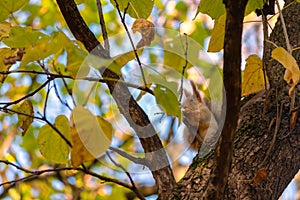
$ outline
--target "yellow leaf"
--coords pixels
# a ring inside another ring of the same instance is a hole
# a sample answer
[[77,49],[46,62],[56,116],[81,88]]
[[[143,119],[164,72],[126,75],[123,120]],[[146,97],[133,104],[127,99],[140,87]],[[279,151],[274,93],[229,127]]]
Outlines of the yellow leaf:
[[6,19],[9,15],[23,7],[23,6],[29,2],[29,0],[1,0],[0,3],[1,12],[0,13],[0,21],[2,21]]
[[73,146],[71,154],[71,159],[73,167],[76,167],[86,161],[90,161],[98,157],[104,153],[108,149],[111,142],[113,129],[111,124],[109,122],[98,116],[98,117],[94,116],[90,111],[82,107],[77,107],[73,109],[72,116],[73,127],[72,130],[72,144]]
[[[50,125],[46,124],[40,130],[38,136],[38,143],[41,154],[47,159],[52,162],[59,163],[66,163],[68,160],[70,149],[70,148],[66,142]],[[71,131],[70,124],[68,118],[64,115],[59,115],[55,120],[54,126],[69,142],[70,140],[70,135]]]
[[226,13],[221,16],[215,21],[215,24],[213,29],[211,38],[209,42],[208,52],[217,52],[223,49],[224,41],[225,31]]
[[73,167],[77,167],[83,163],[85,161],[90,161],[95,159],[93,155],[87,150],[81,140],[75,127],[73,127],[75,126],[71,127],[72,149],[71,152],[71,162]]
[[246,96],[250,94],[257,93],[262,90],[264,89],[264,77],[262,63],[261,59],[256,55],[250,55],[246,60],[246,66],[244,72],[244,79],[242,83],[242,96]]
[[[34,115],[33,114],[33,107],[31,102],[27,99],[16,109],[16,110],[21,113],[27,114],[25,115],[19,114],[18,115],[18,123],[21,129],[23,130],[22,135],[23,136],[24,136],[27,130],[33,121],[33,118],[31,117],[29,117]],[[31,115],[29,116],[27,116],[27,115]]]
[[284,80],[289,84],[291,84],[291,87],[289,91],[289,95],[291,98],[292,94],[292,93],[295,87],[298,83],[300,78],[300,72],[299,67],[294,57],[290,54],[283,48],[281,47],[276,47],[272,52],[272,57],[284,66],[286,69],[284,77]]
[[5,22],[1,22],[0,25],[0,41],[3,39],[1,38],[8,37],[10,33],[12,28],[10,23]]

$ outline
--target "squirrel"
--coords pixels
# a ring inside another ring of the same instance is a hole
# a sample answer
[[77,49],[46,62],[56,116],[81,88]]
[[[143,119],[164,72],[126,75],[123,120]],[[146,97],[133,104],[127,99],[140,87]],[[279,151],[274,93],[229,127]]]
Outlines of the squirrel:
[[214,137],[218,130],[218,124],[216,119],[214,115],[209,108],[202,99],[199,91],[197,87],[193,81],[190,81],[192,88],[193,93],[192,94],[185,90],[184,90],[186,98],[182,104],[183,120],[184,125],[185,123],[186,129],[184,132],[184,140],[189,144],[191,149],[198,151],[203,143],[204,142],[209,144],[214,142]]

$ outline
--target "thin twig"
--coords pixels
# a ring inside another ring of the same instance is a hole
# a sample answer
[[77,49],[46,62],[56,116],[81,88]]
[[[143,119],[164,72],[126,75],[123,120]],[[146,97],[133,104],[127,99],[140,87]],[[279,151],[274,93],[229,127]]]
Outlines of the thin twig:
[[267,91],[267,81],[266,66],[266,62],[267,58],[266,60],[267,52],[266,41],[268,37],[268,31],[267,22],[267,18],[263,12],[262,11],[262,16],[263,32],[263,38],[264,36],[263,41],[264,45],[263,46],[263,56],[262,63],[263,71],[264,81],[265,91]]
[[137,196],[139,198],[143,200],[145,200],[145,198],[139,191],[135,185],[135,184],[129,172],[121,165],[115,162],[112,158],[108,152],[106,154],[113,164],[122,169],[126,174],[129,179],[132,186],[133,191]]
[[110,46],[108,38],[108,35],[105,23],[103,12],[101,1],[102,0],[97,0],[98,15],[99,15],[100,24],[102,32],[102,36],[104,41],[104,47],[108,53],[109,57],[110,52],[109,49],[110,51]]
[[46,118],[47,115],[46,114],[47,105],[48,101],[49,94],[51,89],[50,84],[48,84],[47,93],[46,94],[44,106],[43,113],[44,117]]
[[[72,109],[67,102],[68,101],[63,101],[59,94],[58,90],[56,86],[55,79],[54,82],[54,90],[56,95],[60,102],[64,105],[71,111],[72,111]],[[67,87],[66,89],[68,90]],[[62,80],[64,80],[63,78]]]
[[[279,14],[282,25],[282,27],[284,35],[287,48],[288,52],[288,53],[292,55],[292,48],[289,40],[289,36],[288,35],[286,26],[285,21],[283,16],[282,11],[280,8],[280,6],[278,0],[275,0],[276,2],[277,7],[279,11]],[[291,103],[290,110],[292,110],[295,106],[295,91],[298,88],[295,88],[295,90],[294,89],[292,95],[291,99]]]
[[[44,72],[27,70],[12,70],[10,71],[0,71],[0,74],[6,75],[16,73],[25,73],[34,74],[45,75],[50,76],[51,79],[55,79],[60,78],[64,81],[64,84],[70,96],[72,96],[72,95],[69,91],[69,89],[66,84],[64,78],[68,79],[77,80],[81,80],[92,81],[97,82],[106,83],[106,81],[114,81],[125,84],[125,85],[129,87],[138,89],[146,92],[150,94],[154,95],[153,91],[147,87],[143,86],[141,86],[131,83],[127,82],[123,80],[110,78],[104,78],[100,79],[100,78],[91,77],[75,78],[71,76],[59,74],[56,74],[48,72]],[[6,103],[1,103],[0,101],[0,105]],[[73,102],[75,105],[74,99]]]
[[279,11],[279,14],[282,25],[284,35],[286,43],[287,49],[290,54],[292,53],[292,50],[288,35],[286,27],[284,18],[281,10],[280,7],[278,0],[275,0],[276,2],[277,7]]
[[58,129],[49,121],[45,118],[45,116],[43,117],[45,122],[57,133],[58,133],[58,134],[65,142],[70,148],[72,148],[72,144],[71,143]]
[[42,89],[50,82],[51,82],[52,78],[47,78],[49,79],[45,82],[39,87],[32,92],[31,92],[17,100],[10,102],[0,102],[0,105],[6,105],[2,108],[6,108],[11,105],[16,104],[20,102],[25,99],[34,95]]
[[7,113],[12,113],[22,115],[33,118],[39,120],[44,121],[44,118],[36,116],[31,115],[26,113],[24,113],[17,111],[7,108],[3,107],[0,107],[0,111]]
[[300,110],[300,105],[294,108],[289,112],[293,113],[291,112],[296,112]]
[[[185,39],[186,39],[185,44],[186,42],[185,46],[185,50],[184,54],[185,58],[185,63],[183,67],[182,68],[181,80],[180,89],[179,88],[180,93],[179,102],[181,102],[183,94],[183,81],[186,68],[187,68],[188,62],[187,58],[188,54],[188,44],[187,35],[188,34],[184,33]],[[184,46],[182,42],[182,40],[181,40],[180,39],[182,46],[184,49]],[[181,39],[181,35],[180,34],[180,38]]]
[[127,26],[125,22],[125,13],[124,11],[124,16],[123,18],[117,1],[118,0],[114,0],[114,1],[116,4],[116,6],[119,16],[128,36],[132,47],[137,61],[140,68],[141,73],[143,80],[145,88],[146,86],[147,88],[147,84],[145,76],[143,71],[142,64],[138,55],[137,50],[135,47],[134,43]]
[[78,168],[66,167],[54,168],[42,170],[29,170],[22,167],[18,166],[11,162],[4,160],[0,160],[0,163],[4,163],[4,164],[13,166],[20,170],[30,174],[29,176],[11,181],[1,183],[0,186],[6,185],[9,184],[14,184],[18,182],[22,181],[41,175],[45,173],[57,172],[62,171],[70,171],[75,170],[80,171],[86,174],[90,175],[99,179],[100,180],[107,182],[111,182],[119,185],[134,191],[134,190],[133,186],[130,185],[119,180],[101,175],[98,174],[92,171],[77,167]]
[[263,166],[267,160],[268,156],[269,158],[270,153],[273,148],[276,141],[277,134],[279,129],[282,115],[283,111],[283,103],[281,103],[280,110],[279,109],[277,106],[277,114],[275,127],[274,134],[268,149],[266,153],[265,157],[261,164],[261,166]]

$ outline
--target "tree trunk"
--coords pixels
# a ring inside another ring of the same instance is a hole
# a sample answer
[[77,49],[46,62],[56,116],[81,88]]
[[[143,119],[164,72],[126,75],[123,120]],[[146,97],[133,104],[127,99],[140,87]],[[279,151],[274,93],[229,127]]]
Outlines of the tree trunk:
[[[225,199],[278,199],[284,190],[300,168],[300,117],[296,117],[294,130],[290,131],[290,124],[292,115],[290,111],[292,99],[288,96],[289,87],[283,79],[284,75],[284,68],[277,62],[271,59],[271,52],[275,47],[266,41],[265,62],[270,85],[268,91],[259,93],[245,104],[240,110],[240,116],[234,144],[232,167],[228,180],[225,192]],[[174,191],[172,199],[202,199],[203,194],[207,186],[211,171],[214,165],[214,153],[210,153],[205,159],[201,159],[196,156],[188,171],[179,183]],[[299,47],[293,53],[294,57],[300,65],[300,3],[294,3],[283,10],[283,14],[285,21],[290,43],[293,48]],[[286,41],[283,32],[282,24],[279,18],[275,26],[269,39],[279,46],[286,48]],[[295,95],[294,108],[300,105],[300,88],[298,84],[295,90]],[[287,0],[286,5],[293,1]]]

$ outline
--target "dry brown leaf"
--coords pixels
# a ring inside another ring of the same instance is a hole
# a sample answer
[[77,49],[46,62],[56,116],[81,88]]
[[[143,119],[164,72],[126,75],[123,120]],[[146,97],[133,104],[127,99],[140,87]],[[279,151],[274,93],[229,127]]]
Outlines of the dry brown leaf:
[[262,182],[263,180],[267,179],[267,172],[266,168],[262,167],[264,168],[260,168],[256,173],[253,179],[252,186],[256,186]]
[[141,33],[142,37],[142,38],[138,43],[136,47],[136,48],[140,48],[144,46],[149,46],[154,38],[155,32],[154,25],[152,22],[145,19],[140,18],[140,19],[135,20],[135,21],[133,24],[132,29],[135,34],[136,30],[137,32]]
[[[23,136],[24,136],[27,130],[33,121],[33,118],[29,116],[33,116],[33,107],[31,102],[27,99],[16,109],[19,113],[20,111],[20,114],[18,114],[18,123],[21,129],[23,130],[22,135]],[[22,113],[24,114],[21,114]]]

